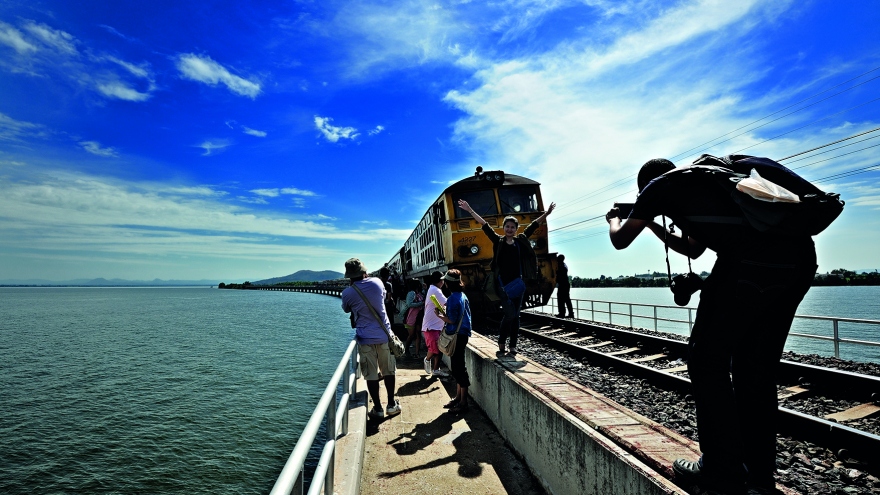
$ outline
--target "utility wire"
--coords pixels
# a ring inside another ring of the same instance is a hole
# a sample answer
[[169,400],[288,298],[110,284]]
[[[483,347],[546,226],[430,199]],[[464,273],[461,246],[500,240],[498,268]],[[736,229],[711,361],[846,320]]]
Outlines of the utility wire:
[[880,163],[873,165],[852,170],[836,174],[820,179],[812,182],[819,183],[840,178],[842,178],[860,174],[875,170],[880,170]]
[[791,170],[796,170],[802,168],[830,160],[844,156],[862,151],[879,146],[880,144],[877,144],[870,146],[857,150],[845,153],[839,155],[814,162],[796,167]]
[[[866,141],[880,137],[880,135],[877,135],[870,137],[857,141],[834,148],[818,153],[812,155],[799,158],[788,163],[788,165],[800,161],[817,157],[817,156],[834,151]],[[818,148],[814,148],[814,150],[822,148],[820,147]],[[828,145],[833,144],[832,142]]]
[[578,222],[570,224],[565,226],[550,230],[548,230],[548,233],[557,231],[576,225],[602,218],[606,215],[600,215],[595,217],[594,217]]
[[849,111],[869,104],[879,100],[880,98],[876,98],[863,103],[850,107],[834,114],[827,116],[809,123],[805,125],[777,135],[773,137],[733,152],[732,154],[735,154],[773,140],[780,137],[805,128],[822,121]]
[[777,162],[781,162],[797,156],[815,151],[819,149],[851,139],[870,133],[880,130],[880,127],[878,127],[873,129],[838,140],[818,147],[791,155],[787,157],[776,160]]
[[[816,94],[810,96],[770,114],[715,138],[689,149],[670,158],[670,161],[673,161],[679,157],[683,156],[690,152],[703,146],[761,121],[795,106],[817,96],[832,90],[877,70],[880,69],[880,65],[868,71]],[[835,96],[873,80],[880,76],[877,76],[831,96]],[[820,101],[827,101],[827,98]],[[801,110],[809,107],[803,107]],[[721,143],[715,143],[714,146]]]

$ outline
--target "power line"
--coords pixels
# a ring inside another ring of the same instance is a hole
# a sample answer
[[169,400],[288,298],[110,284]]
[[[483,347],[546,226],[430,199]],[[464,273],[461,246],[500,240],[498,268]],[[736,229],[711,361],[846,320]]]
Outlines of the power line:
[[[812,152],[813,151],[857,137],[880,130],[880,127],[879,127],[857,134],[829,143],[822,145],[818,147],[791,155],[787,157],[776,160],[777,162],[781,162],[800,155]],[[872,140],[873,138],[867,138]]]
[[791,170],[796,170],[802,168],[830,160],[844,156],[862,151],[879,146],[880,144],[877,144],[870,146],[857,150],[845,153],[839,155],[814,162],[796,167]]
[[805,125],[777,135],[773,137],[738,150],[735,151],[731,154],[735,154],[745,150],[776,139],[780,137],[805,128],[822,121],[849,111],[866,105],[874,102],[880,100],[880,98],[876,98],[863,103],[850,107],[834,114],[818,119]]
[[[868,71],[836,85],[832,87],[803,99],[784,108],[763,117],[720,136],[689,149],[670,158],[670,161],[673,161],[679,157],[685,155],[690,152],[712,142],[745,128],[786,110],[815,97],[862,77],[870,73],[880,69],[880,65]],[[822,100],[820,101],[824,101],[832,97],[855,88],[861,85],[876,79],[880,76],[877,76],[861,83]],[[796,110],[799,111],[809,106]],[[720,144],[716,142],[713,146]],[[789,115],[795,112],[791,112]]]
[[835,174],[824,178],[813,181],[815,183],[819,183],[840,178],[842,178],[860,174],[875,170],[880,170],[880,163],[873,165]]

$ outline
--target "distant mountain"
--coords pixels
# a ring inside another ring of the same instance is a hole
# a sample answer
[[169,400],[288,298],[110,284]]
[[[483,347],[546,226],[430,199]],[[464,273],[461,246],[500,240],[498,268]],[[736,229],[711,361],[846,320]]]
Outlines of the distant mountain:
[[41,279],[14,279],[0,280],[0,285],[13,286],[82,286],[105,287],[126,286],[131,287],[148,286],[216,286],[220,282],[211,280],[167,280],[155,279],[151,281],[95,278],[97,279],[78,279],[63,281],[53,281]]
[[313,282],[338,279],[343,278],[343,273],[330,270],[321,271],[301,270],[289,275],[251,282],[253,285],[272,285],[285,282],[296,282],[300,281],[307,282]]

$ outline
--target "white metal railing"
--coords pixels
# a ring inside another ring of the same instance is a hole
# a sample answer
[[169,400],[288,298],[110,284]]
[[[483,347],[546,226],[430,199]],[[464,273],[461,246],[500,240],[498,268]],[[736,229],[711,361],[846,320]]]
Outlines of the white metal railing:
[[[619,316],[628,317],[629,326],[633,327],[634,319],[644,319],[653,321],[653,330],[658,331],[658,322],[667,322],[675,324],[687,324],[688,334],[692,330],[696,308],[688,307],[592,300],[572,299],[573,307],[576,318],[604,322],[596,319],[596,315],[607,315],[607,323],[613,323],[613,316]],[[795,315],[795,320],[815,320],[832,322],[832,336],[794,332],[790,332],[789,336],[828,341],[833,342],[834,356],[840,358],[840,343],[880,347],[880,342],[865,340],[844,338],[840,337],[839,324],[844,323],[876,325],[880,325],[880,320],[804,315]],[[687,311],[687,320],[682,319],[662,317],[658,317],[658,309],[673,311]],[[558,302],[556,297],[552,297],[548,305],[542,308],[549,307],[552,314],[558,314]],[[650,308],[652,314],[643,314],[633,313],[633,307],[640,308]],[[627,311],[614,310],[615,306],[627,306]],[[585,312],[589,312],[589,318],[582,318]]]
[[[326,441],[308,491],[308,495],[318,495],[323,487],[325,495],[333,495],[334,473],[333,466],[335,458],[336,439],[348,433],[348,414],[350,398],[357,393],[356,381],[359,376],[359,359],[356,342],[352,340],[340,361],[333,375],[271,491],[271,495],[288,495],[292,493],[302,495],[304,488],[304,464],[326,415]],[[342,394],[337,408],[337,390],[342,380]],[[324,482],[315,482],[322,479]]]

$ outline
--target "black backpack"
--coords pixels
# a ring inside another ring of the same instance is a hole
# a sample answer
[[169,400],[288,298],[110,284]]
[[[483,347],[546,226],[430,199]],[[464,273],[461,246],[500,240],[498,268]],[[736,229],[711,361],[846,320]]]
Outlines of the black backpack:
[[[799,236],[804,235],[817,235],[830,225],[841,213],[845,204],[836,193],[825,193],[806,180],[782,165],[770,159],[744,155],[730,155],[721,158],[703,154],[689,169],[695,172],[708,174],[713,178],[741,209],[747,224],[760,232],[775,235]],[[761,177],[782,187],[798,195],[800,203],[769,202],[756,199],[751,196],[736,189],[736,184],[741,180],[748,177],[752,169],[756,170]]]

